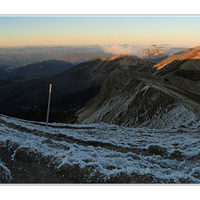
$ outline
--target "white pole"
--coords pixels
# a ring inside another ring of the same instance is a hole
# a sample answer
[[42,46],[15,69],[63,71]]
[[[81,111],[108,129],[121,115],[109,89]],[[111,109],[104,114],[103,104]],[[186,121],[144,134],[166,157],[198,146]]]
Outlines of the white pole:
[[48,106],[47,110],[46,123],[46,128],[47,130],[49,116],[50,104],[51,96],[52,84],[50,84],[49,87],[49,93]]

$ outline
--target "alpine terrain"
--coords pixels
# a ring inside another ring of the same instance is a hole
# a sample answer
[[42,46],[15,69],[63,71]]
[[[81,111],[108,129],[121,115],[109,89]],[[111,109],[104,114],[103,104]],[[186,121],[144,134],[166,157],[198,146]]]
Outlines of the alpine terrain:
[[[5,183],[175,183],[200,183],[200,137],[199,133],[200,123],[200,66],[200,47],[194,47],[168,57],[156,64],[134,56],[122,55],[110,58],[98,57],[72,67],[62,73],[47,77],[28,79],[10,79],[1,81],[0,92],[1,96],[0,103],[0,131],[0,182]],[[42,110],[43,103],[46,107],[47,99],[47,90],[49,82],[53,83],[52,104],[52,109],[78,108],[73,114],[73,122],[68,123],[69,113],[65,116],[65,123],[49,123],[47,129],[45,123],[35,119],[31,121],[20,119],[5,115],[6,113],[21,112],[23,108],[27,109],[36,106]]]
[[[0,108],[0,112],[7,115],[18,116],[24,113],[23,117],[27,119],[45,121],[46,111],[42,114],[39,111],[40,117],[37,112],[32,113],[32,109],[42,110],[46,110],[49,82],[53,84],[52,100],[51,107],[51,111],[65,111],[82,108],[89,99],[97,95],[102,85],[109,75],[121,69],[129,67],[140,71],[152,73],[156,71],[153,67],[153,63],[146,61],[134,56],[124,55],[108,58],[98,57],[88,61],[69,68],[63,72],[51,76],[38,78],[39,77],[27,77],[23,78],[19,77],[14,77],[5,82],[6,81],[0,82],[0,92],[2,97],[0,100],[1,107]],[[28,70],[30,75],[33,68],[29,66],[27,66],[14,70],[13,74],[20,76],[20,72],[24,75],[28,76]],[[36,68],[35,75],[41,75],[40,70],[41,63],[37,63],[32,65]],[[62,60],[57,62],[63,62]]]
[[[153,74],[145,74],[131,69],[118,71],[115,75],[109,77],[105,83],[104,83],[100,92],[95,98],[89,101],[83,109],[78,112],[78,122],[89,123],[103,122],[126,126],[139,127],[160,128],[160,129],[172,127],[178,123],[181,125],[183,121],[187,121],[187,123],[195,123],[200,113],[199,105],[200,101],[200,84],[198,76],[200,69],[198,66],[200,62],[197,58],[199,57],[200,47],[195,48],[182,52],[178,55],[172,56],[154,65],[154,68],[158,68],[158,66],[163,66],[160,70]],[[163,62],[167,65],[162,65]],[[169,62],[170,59],[173,62]]]

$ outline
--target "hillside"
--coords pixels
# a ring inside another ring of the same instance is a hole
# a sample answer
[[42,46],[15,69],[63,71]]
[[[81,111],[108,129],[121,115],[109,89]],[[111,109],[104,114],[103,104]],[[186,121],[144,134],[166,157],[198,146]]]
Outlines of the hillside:
[[[179,76],[171,70],[169,75],[163,75],[157,71],[156,75],[140,73],[130,69],[126,71],[122,70],[111,76],[109,78],[103,85],[99,94],[93,99],[88,102],[85,107],[78,112],[78,123],[94,123],[101,122],[133,127],[143,126],[153,128],[168,128],[179,125],[187,121],[186,127],[191,123],[195,123],[200,115],[200,84],[199,79],[191,80],[187,78]],[[190,60],[186,61],[190,63]],[[198,68],[195,72],[197,72]]]
[[200,46],[188,49],[185,50],[177,53],[171,56],[156,64],[153,66],[158,70],[159,70],[163,68],[169,64],[175,61],[184,61],[189,60],[200,59],[200,47],[198,47]]
[[180,52],[175,55],[171,56],[168,58],[164,60],[159,63],[155,64],[154,67],[155,68],[159,69],[160,70],[156,72],[155,75],[160,76],[165,76],[166,79],[170,79],[168,78],[172,76],[180,77],[191,80],[195,81],[199,81],[200,79],[200,47],[194,47],[196,48],[191,48]]
[[0,108],[0,112],[4,114],[8,114],[14,116],[19,116],[23,112],[32,109],[46,110],[47,99],[48,93],[48,87],[49,83],[53,84],[51,109],[54,111],[58,110],[65,111],[72,109],[79,109],[84,106],[87,101],[91,98],[97,95],[102,85],[109,75],[118,70],[129,67],[135,69],[139,71],[149,72],[153,73],[155,70],[152,63],[148,61],[141,60],[140,58],[131,56],[119,56],[111,58],[96,58],[86,62],[79,64],[62,73],[48,77],[44,77],[36,79],[12,79],[5,83],[0,83],[0,92],[3,98],[0,99],[0,104],[2,105]]
[[18,66],[5,69],[9,72],[10,77],[41,77],[48,76],[63,72],[73,66],[73,64],[72,63],[58,60],[43,60],[35,62],[34,62]]

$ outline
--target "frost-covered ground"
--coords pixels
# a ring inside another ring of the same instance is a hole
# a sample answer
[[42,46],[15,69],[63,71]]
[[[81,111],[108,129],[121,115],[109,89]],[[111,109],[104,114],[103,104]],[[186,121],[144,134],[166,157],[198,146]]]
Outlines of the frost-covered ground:
[[[158,129],[136,128],[128,128],[114,125],[102,124],[80,125],[52,124],[46,129],[44,123],[33,122],[11,118],[0,114],[0,147],[11,151],[9,163],[0,153],[0,166],[1,182],[12,182],[14,170],[9,168],[10,165],[20,159],[24,162],[28,161],[40,163],[44,162],[47,166],[54,169],[52,173],[57,173],[63,177],[66,182],[115,182],[148,183],[200,183],[200,141],[199,126],[187,127],[183,126],[160,130]],[[21,164],[22,169],[24,164]]]

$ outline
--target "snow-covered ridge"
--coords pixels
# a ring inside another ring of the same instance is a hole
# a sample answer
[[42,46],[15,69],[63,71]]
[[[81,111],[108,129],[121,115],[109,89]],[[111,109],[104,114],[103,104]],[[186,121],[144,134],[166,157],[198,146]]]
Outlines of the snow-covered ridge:
[[[132,183],[137,182],[145,182],[145,177],[152,177],[151,182],[187,182],[200,183],[200,166],[199,159],[200,151],[199,147],[200,143],[200,137],[198,127],[177,127],[161,130],[157,129],[139,128],[129,128],[120,126],[104,124],[79,125],[66,125],[70,127],[65,129],[66,124],[49,124],[54,126],[46,129],[43,123],[38,123],[21,120],[0,115],[0,141],[3,146],[9,148],[15,148],[12,158],[14,160],[18,158],[16,156],[19,151],[26,150],[30,156],[33,156],[31,152],[38,156],[39,160],[44,159],[48,160],[49,164],[54,166],[55,170],[59,171],[64,168],[66,170],[71,166],[77,165],[82,169],[92,168],[91,173],[85,178],[89,183],[98,172],[106,183],[112,177],[116,177],[123,173],[130,177]],[[11,171],[9,178],[12,174],[12,170],[8,169],[7,172]],[[133,178],[137,175],[138,179]]]

